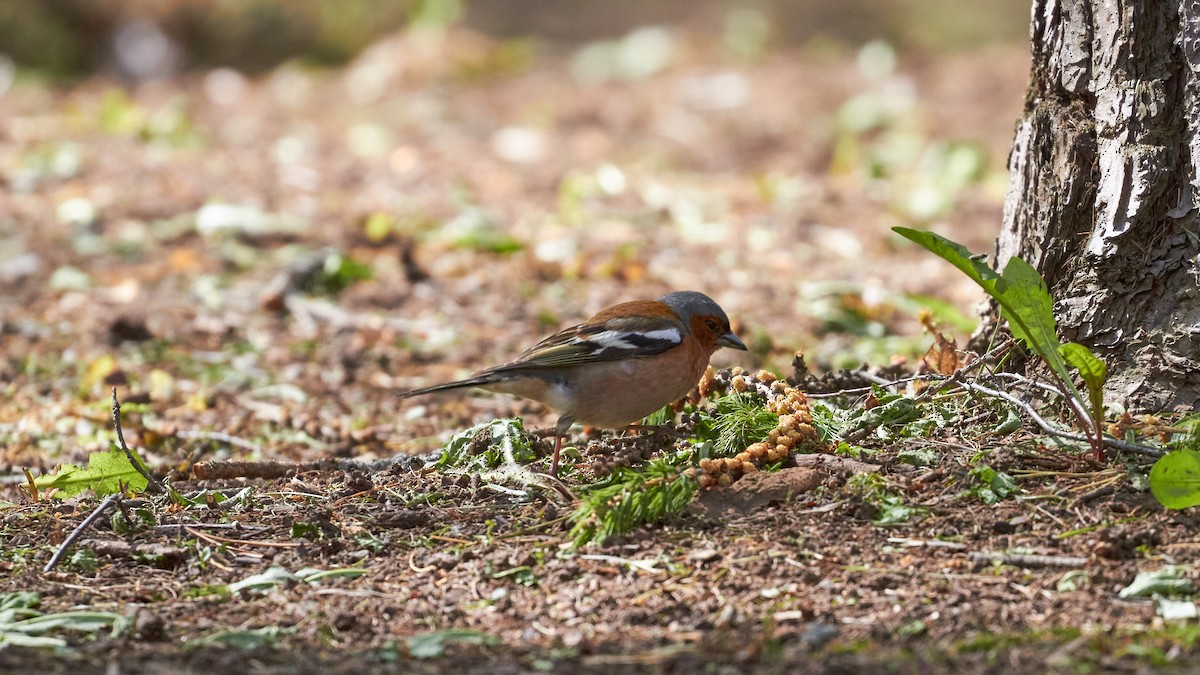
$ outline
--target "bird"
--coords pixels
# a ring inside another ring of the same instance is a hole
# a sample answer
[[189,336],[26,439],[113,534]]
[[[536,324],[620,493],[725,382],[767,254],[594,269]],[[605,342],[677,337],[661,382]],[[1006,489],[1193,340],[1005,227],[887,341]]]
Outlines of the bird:
[[545,338],[512,361],[476,372],[468,378],[402,392],[396,396],[403,398],[474,387],[534,400],[559,413],[550,472],[556,478],[563,438],[574,423],[611,430],[628,427],[666,405],[685,397],[704,375],[712,355],[722,347],[745,351],[747,347],[731,328],[727,315],[713,299],[698,291],[674,291],[654,300],[636,300],[609,306],[585,321]]

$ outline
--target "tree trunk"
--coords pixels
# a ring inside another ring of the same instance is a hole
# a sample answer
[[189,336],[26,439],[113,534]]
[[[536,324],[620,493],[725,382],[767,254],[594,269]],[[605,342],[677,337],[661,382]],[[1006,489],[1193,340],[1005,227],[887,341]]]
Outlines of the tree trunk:
[[1138,410],[1195,409],[1200,398],[1200,195],[1200,0],[1035,0],[1032,15],[1033,66],[1025,105],[1009,161],[1011,177],[996,254],[998,269],[1016,255],[1037,267],[1049,283],[1062,338],[1087,345],[1109,364],[1108,399]]

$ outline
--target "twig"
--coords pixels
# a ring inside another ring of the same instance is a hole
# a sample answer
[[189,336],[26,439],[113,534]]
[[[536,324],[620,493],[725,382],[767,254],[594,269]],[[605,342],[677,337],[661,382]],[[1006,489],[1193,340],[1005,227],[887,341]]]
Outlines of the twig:
[[105,498],[89,516],[84,519],[67,537],[61,544],[44,567],[43,572],[48,573],[55,567],[61,558],[73,543],[110,508],[118,503],[120,499],[119,494],[112,494]]
[[959,542],[955,542],[939,540],[928,540],[914,539],[899,537],[888,537],[888,543],[899,544],[909,548],[921,547],[930,548],[943,548],[955,550],[965,550],[967,546]]
[[163,494],[168,492],[158,479],[147,471],[140,460],[127,445],[123,435],[120,419],[120,404],[117,397],[116,387],[112,387],[112,415],[113,423],[119,445],[137,472],[146,479],[153,492]]
[[[982,386],[976,383],[969,383],[964,381],[958,383],[960,387],[1003,399],[1023,410],[1045,432],[1050,435],[1071,440],[1091,442],[1090,436],[1061,430],[1053,426],[1039,415],[1028,402],[1023,401],[1008,393]],[[1112,438],[1106,438],[1101,436],[1102,444],[1111,447],[1152,457],[1162,457],[1165,453],[1162,449],[1130,443]]]
[[92,549],[96,554],[112,557],[133,558],[144,557],[157,558],[162,566],[174,567],[188,556],[187,548],[156,543],[142,544],[131,543],[121,540],[86,540],[80,545]]
[[226,537],[205,533],[191,527],[184,527],[185,531],[196,538],[201,539],[211,544],[227,544],[289,549],[300,547],[302,544],[298,542],[283,542],[239,539]]
[[1064,394],[1055,387],[1049,384],[1031,379],[1017,373],[1001,372],[990,373],[990,377],[995,378],[1010,379],[1045,391],[1060,397]]
[[893,386],[894,381],[873,374],[866,370],[861,370],[855,374],[880,386]]
[[[948,377],[937,374],[919,374],[888,381],[873,375],[865,371],[856,371],[857,374],[876,383],[875,386],[892,387],[913,382],[930,380],[937,381],[952,379],[953,376]],[[1013,345],[1012,340],[1007,340],[968,365],[958,370],[963,371],[973,369],[985,364],[993,363],[997,357],[1004,357]],[[847,395],[868,393],[874,390],[872,386],[843,389],[835,392],[805,392],[805,396],[809,398],[832,398]]]
[[1115,493],[1115,486],[1112,484],[1107,484],[1084,493],[1077,497],[1072,504],[1072,507],[1076,507],[1101,497]]
[[997,563],[1029,568],[1056,567],[1081,568],[1087,564],[1088,559],[1081,557],[1059,556],[1028,554],[1009,554],[997,552],[974,552],[969,554],[970,559],[977,562],[992,563]]
[[[240,530],[246,527],[242,522],[235,522],[233,523],[175,523],[155,525],[150,529],[159,530],[178,530],[190,528],[221,529],[227,529]],[[264,530],[269,528],[261,528]]]
[[304,462],[288,462],[271,460],[255,461],[215,461],[201,462],[192,466],[192,474],[196,479],[205,480],[244,478],[272,479],[309,471],[352,471],[356,470],[381,471],[399,465],[403,470],[413,471],[422,468],[432,457],[420,455],[398,455],[393,457],[369,461],[340,459],[336,460],[320,460]]

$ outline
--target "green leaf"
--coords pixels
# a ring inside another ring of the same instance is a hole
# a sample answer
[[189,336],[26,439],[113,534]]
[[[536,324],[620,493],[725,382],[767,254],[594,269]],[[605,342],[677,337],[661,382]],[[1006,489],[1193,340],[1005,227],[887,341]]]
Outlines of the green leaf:
[[590,543],[601,543],[610,537],[622,534],[640,525],[659,521],[682,511],[692,499],[698,486],[695,478],[682,472],[676,467],[661,458],[651,462],[643,469],[619,468],[581,499],[580,504],[570,516],[573,526],[568,536],[576,549]]
[[978,497],[986,504],[991,505],[999,502],[1013,494],[1021,491],[1011,476],[1003,472],[997,471],[988,465],[982,465],[970,471],[970,475],[977,479],[977,484],[970,489],[968,493]]
[[128,626],[130,619],[121,615],[107,612],[93,612],[79,611],[47,614],[11,623],[2,627],[4,631],[36,635],[60,629],[94,633],[106,628],[111,628],[115,635]]
[[1162,505],[1170,509],[1181,509],[1200,505],[1200,451],[1187,449],[1171,452],[1158,459],[1151,469],[1149,479],[1151,492]]
[[1139,572],[1132,583],[1118,592],[1121,599],[1132,597],[1150,597],[1156,595],[1186,595],[1192,592],[1192,585],[1186,574],[1187,570],[1186,566],[1177,566],[1169,565],[1153,572]]
[[1080,344],[1071,342],[1063,344],[1059,347],[1059,351],[1068,364],[1078,369],[1085,382],[1089,387],[1102,388],[1107,376],[1107,368],[1105,363],[1094,355],[1088,348]]
[[336,296],[344,290],[360,281],[372,279],[372,270],[370,266],[359,262],[348,256],[338,253],[331,253],[324,260],[322,266],[312,280],[311,286],[307,289],[315,295],[324,296]]
[[338,568],[326,570],[311,568],[304,568],[296,572],[295,576],[300,580],[310,584],[317,584],[323,581],[340,578],[355,578],[368,574],[368,570],[361,568]]
[[412,636],[407,639],[407,645],[410,655],[417,659],[424,659],[440,657],[445,653],[446,645],[452,643],[482,645],[489,645],[499,643],[498,638],[485,632],[466,629],[450,629],[446,630],[435,631]]
[[538,587],[539,581],[530,566],[519,566],[513,568],[493,573],[491,575],[493,579],[507,579],[517,584],[529,587]]
[[262,573],[250,576],[242,580],[228,584],[228,588],[231,593],[236,593],[245,590],[264,592],[295,578],[292,574],[283,568],[276,566],[268,569]]
[[878,512],[872,523],[878,526],[885,527],[906,522],[912,518],[924,515],[926,509],[910,504],[898,495],[888,494],[879,499],[877,505]]
[[0,593],[0,622],[5,621],[5,612],[11,612],[14,610],[31,610],[40,604],[41,598],[39,593],[28,591],[21,592]]
[[276,626],[268,626],[256,629],[251,629],[220,631],[208,635],[185,644],[185,649],[190,650],[213,646],[226,646],[248,650],[274,646],[278,641],[280,636],[294,633],[295,629]]
[[38,489],[56,488],[54,496],[63,499],[75,496],[88,489],[92,489],[99,497],[120,492],[122,482],[135,492],[142,492],[147,487],[147,480],[138,472],[124,452],[114,445],[106,452],[95,452],[90,455],[87,469],[71,464],[61,466],[57,472],[37,477],[34,482]]
[[896,460],[918,467],[928,467],[933,466],[937,463],[938,457],[937,453],[932,447],[924,447],[920,448],[907,448],[897,452]]
[[1094,355],[1086,346],[1074,342],[1063,344],[1059,347],[1059,352],[1068,364],[1076,368],[1083,379],[1088,390],[1093,419],[1098,429],[1103,417],[1103,388],[1107,375],[1107,367],[1105,363]]
[[67,641],[60,638],[28,636],[20,633],[7,633],[0,631],[0,649],[10,647],[40,648],[53,649],[62,648],[67,646]]
[[530,463],[536,458],[529,436],[525,431],[520,418],[502,418],[476,425],[455,435],[444,447],[441,454],[430,464],[439,470],[456,469],[481,471],[495,469],[503,463]]
[[21,592],[23,593],[0,594],[0,650],[10,646],[37,648],[64,648],[68,642],[60,638],[48,636],[44,634],[66,631],[76,631],[95,634],[107,628],[113,638],[127,629],[131,622],[129,618],[115,613],[80,611],[43,614],[34,609],[41,600],[37,593]]
[[1020,258],[1011,258],[1002,273],[998,274],[981,260],[974,257],[968,249],[950,240],[933,233],[895,226],[893,231],[947,260],[974,281],[999,304],[1001,316],[1008,322],[1012,335],[1045,361],[1059,377],[1075,399],[1082,403],[1084,399],[1074,386],[1060,350],[1061,344],[1057,336],[1052,298],[1044,281],[1036,269]]
[[1184,431],[1172,435],[1168,445],[1172,450],[1191,450],[1200,452],[1200,414],[1191,414],[1179,420],[1173,426]]
[[1006,435],[1014,432],[1020,429],[1023,424],[1022,420],[1014,407],[1009,404],[1004,407],[1006,418],[994,427],[990,433],[1000,435]]
[[891,400],[884,399],[883,403],[862,413],[857,419],[856,423],[846,433],[851,433],[861,430],[870,430],[908,423],[920,417],[922,413],[910,398],[897,397]]

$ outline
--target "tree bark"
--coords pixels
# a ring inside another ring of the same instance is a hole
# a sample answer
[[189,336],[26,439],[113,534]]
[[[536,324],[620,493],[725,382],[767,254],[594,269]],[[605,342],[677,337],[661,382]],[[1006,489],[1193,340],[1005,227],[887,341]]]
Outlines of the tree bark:
[[1020,256],[1040,270],[1051,289],[1062,338],[1086,344],[1108,363],[1110,374],[1105,398],[1135,410],[1195,409],[1200,398],[1200,213],[1200,13],[1200,0],[1034,0],[1032,15],[1033,66],[1025,105],[1009,160],[1010,181],[995,259],[1000,270],[1012,256]]

